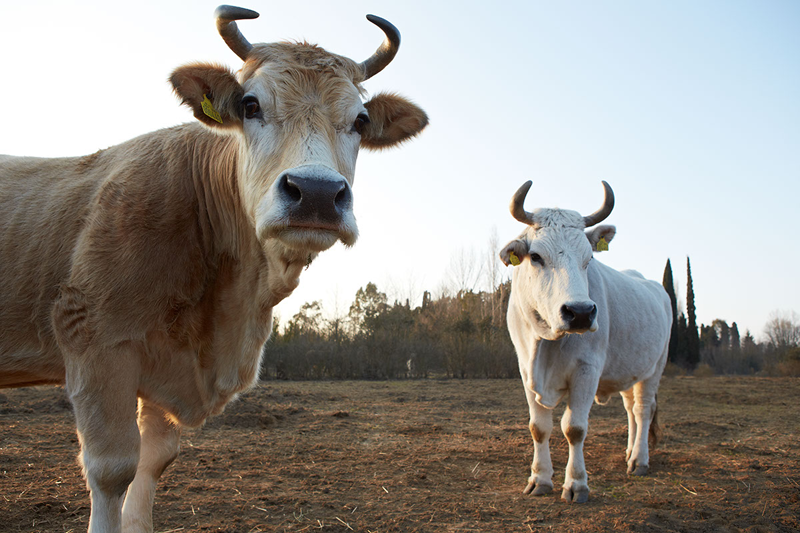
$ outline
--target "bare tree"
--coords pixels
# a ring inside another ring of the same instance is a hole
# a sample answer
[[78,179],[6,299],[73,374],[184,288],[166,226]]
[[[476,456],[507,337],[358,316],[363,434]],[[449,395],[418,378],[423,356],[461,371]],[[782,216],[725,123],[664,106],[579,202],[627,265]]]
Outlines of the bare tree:
[[446,273],[447,283],[456,294],[475,290],[481,277],[481,273],[483,269],[481,263],[477,258],[473,250],[468,250],[461,248],[452,255]]
[[399,282],[392,278],[387,279],[386,283],[387,287],[386,293],[388,297],[388,301],[395,302],[407,302],[413,308],[421,304],[423,292],[423,284],[415,274],[413,270],[409,270],[407,274],[404,282]]
[[487,284],[486,291],[488,292],[490,300],[492,323],[497,324],[503,312],[502,305],[502,298],[498,288],[510,278],[510,273],[505,270],[505,266],[500,259],[499,255],[500,247],[500,243],[496,226],[493,226],[488,243],[488,251],[486,265],[486,278]]
[[778,352],[783,352],[792,348],[800,346],[800,318],[796,312],[775,310],[770,315],[764,331],[769,343],[773,345]]

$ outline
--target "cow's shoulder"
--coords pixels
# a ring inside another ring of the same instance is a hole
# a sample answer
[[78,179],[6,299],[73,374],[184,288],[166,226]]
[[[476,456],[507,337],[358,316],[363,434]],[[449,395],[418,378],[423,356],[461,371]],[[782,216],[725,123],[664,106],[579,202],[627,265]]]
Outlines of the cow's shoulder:
[[197,142],[198,129],[194,127],[179,127],[152,133],[108,149],[94,162],[91,170],[97,178],[95,193],[87,208],[84,223],[74,247],[68,285],[83,294],[98,323],[98,329],[108,333],[111,342],[120,337],[141,336],[179,311],[199,304],[211,286],[220,282],[220,271],[237,271],[219,248],[214,232],[221,222],[219,209],[212,214],[208,206],[235,205],[236,199],[220,196],[233,193],[210,182],[202,169],[207,168],[206,157],[197,151],[213,146]]

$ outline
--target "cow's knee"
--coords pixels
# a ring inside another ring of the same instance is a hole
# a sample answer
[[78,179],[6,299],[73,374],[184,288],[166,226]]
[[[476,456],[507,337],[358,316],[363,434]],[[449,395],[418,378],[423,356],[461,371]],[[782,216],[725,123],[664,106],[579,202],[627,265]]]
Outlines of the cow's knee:
[[586,435],[586,429],[582,427],[576,426],[568,426],[565,431],[565,436],[569,444],[574,446],[583,443]]
[[529,427],[532,437],[535,442],[540,444],[545,442],[549,437],[550,431],[538,424],[531,422],[529,425]]
[[138,446],[129,448],[126,452],[121,453],[117,450],[113,453],[96,454],[84,449],[81,455],[81,460],[88,487],[93,494],[98,492],[107,498],[121,498],[136,475],[139,459],[139,453]]

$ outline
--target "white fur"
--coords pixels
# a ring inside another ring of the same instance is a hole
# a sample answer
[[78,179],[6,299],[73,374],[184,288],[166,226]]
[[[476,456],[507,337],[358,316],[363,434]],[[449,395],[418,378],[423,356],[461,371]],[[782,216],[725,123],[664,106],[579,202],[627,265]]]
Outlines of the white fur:
[[[548,443],[552,425],[552,410],[563,398],[568,403],[561,423],[565,435],[582,436],[569,443],[569,455],[562,495],[568,501],[585,501],[589,491],[583,456],[583,443],[588,427],[588,419],[593,397],[604,401],[612,391],[622,393],[630,423],[630,436],[627,450],[629,471],[639,474],[649,465],[647,434],[655,408],[655,395],[666,360],[672,319],[670,300],[659,283],[642,279],[642,275],[618,272],[592,258],[592,248],[602,235],[608,242],[614,235],[614,226],[600,226],[584,233],[582,221],[577,213],[559,210],[539,210],[534,213],[535,223],[502,250],[501,256],[508,265],[512,250],[522,261],[514,270],[507,320],[510,334],[517,352],[520,371],[529,405],[531,431],[534,436],[534,457],[526,493],[543,494],[553,489],[552,468]],[[597,316],[592,331],[568,335],[559,313],[561,306],[570,301],[588,301],[597,305]],[[532,262],[530,253],[537,253],[544,261],[544,266]]]

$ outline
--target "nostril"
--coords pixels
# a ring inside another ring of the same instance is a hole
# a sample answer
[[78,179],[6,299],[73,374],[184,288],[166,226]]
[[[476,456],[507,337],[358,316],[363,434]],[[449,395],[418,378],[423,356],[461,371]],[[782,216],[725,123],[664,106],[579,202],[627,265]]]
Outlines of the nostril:
[[293,181],[293,176],[289,175],[284,175],[281,179],[281,188],[284,193],[294,202],[299,202],[302,198],[302,192],[299,186]]
[[334,203],[337,207],[341,207],[347,205],[350,201],[351,195],[349,187],[345,184],[343,184],[342,187],[336,195],[334,199]]
[[590,327],[596,316],[597,312],[597,306],[593,303],[575,303],[562,305],[561,312],[563,320],[569,325],[571,329],[582,329]]

